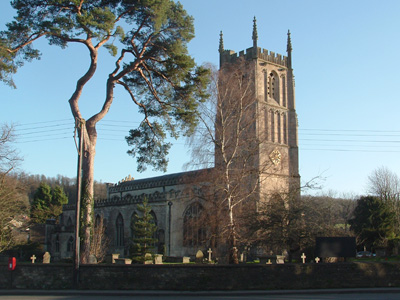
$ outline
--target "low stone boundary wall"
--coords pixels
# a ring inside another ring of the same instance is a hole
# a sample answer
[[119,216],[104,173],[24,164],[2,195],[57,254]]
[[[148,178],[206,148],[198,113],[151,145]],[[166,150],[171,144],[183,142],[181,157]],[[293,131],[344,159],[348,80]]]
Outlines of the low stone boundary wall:
[[[83,265],[80,269],[80,289],[107,290],[185,290],[189,291],[202,290],[259,290],[294,289],[345,288],[400,287],[400,263],[378,263],[356,262],[357,263],[317,264],[251,265],[102,265]],[[69,264],[17,264],[15,271],[7,271],[7,265],[0,265],[0,289],[73,289],[73,267]]]

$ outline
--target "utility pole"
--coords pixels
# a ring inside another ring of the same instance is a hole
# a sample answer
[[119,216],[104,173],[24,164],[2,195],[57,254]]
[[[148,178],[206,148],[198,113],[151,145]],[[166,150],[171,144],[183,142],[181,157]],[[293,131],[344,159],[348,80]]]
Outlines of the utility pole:
[[75,236],[74,263],[74,284],[75,288],[79,288],[79,275],[80,253],[80,237],[79,233],[80,229],[80,217],[81,195],[81,175],[82,165],[83,149],[83,145],[85,125],[85,120],[77,118],[75,126],[75,135],[77,130],[79,131],[78,136],[79,140],[78,155],[77,178],[77,196],[76,203]]

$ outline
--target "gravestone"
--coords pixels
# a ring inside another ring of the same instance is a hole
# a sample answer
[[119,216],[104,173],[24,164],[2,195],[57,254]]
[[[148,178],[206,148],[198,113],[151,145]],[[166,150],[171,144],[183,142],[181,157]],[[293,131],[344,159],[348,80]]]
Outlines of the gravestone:
[[284,262],[285,256],[283,255],[276,255],[276,263],[279,264],[284,264]]
[[51,256],[49,252],[45,252],[45,254],[43,256],[43,263],[45,264],[49,264],[50,262]]
[[31,257],[30,258],[33,264],[35,263],[36,257],[35,255],[31,255],[33,256]]
[[154,259],[154,263],[157,264],[163,264],[162,257],[164,256],[160,254],[156,254]]
[[144,264],[153,264],[153,257],[151,253],[146,253],[145,256]]
[[88,263],[91,264],[97,264],[97,259],[95,255],[91,254],[90,256],[89,254],[89,258]]
[[114,264],[117,262],[114,260],[119,259],[120,254],[116,253],[118,254],[111,254],[111,263]]
[[204,258],[204,255],[202,251],[200,250],[198,250],[196,254],[196,263],[202,263]]
[[315,261],[317,264],[320,262],[320,258],[318,257],[317,258],[316,256]]
[[208,262],[210,263],[212,260],[212,251],[210,247],[207,252],[209,254],[208,257]]
[[115,264],[130,264],[132,263],[132,259],[124,258],[117,258],[119,259],[115,259]]
[[302,262],[304,265],[306,258],[306,257],[305,253],[302,253],[301,260],[302,258]]
[[187,264],[190,263],[190,257],[183,257],[183,261],[182,262],[183,264]]

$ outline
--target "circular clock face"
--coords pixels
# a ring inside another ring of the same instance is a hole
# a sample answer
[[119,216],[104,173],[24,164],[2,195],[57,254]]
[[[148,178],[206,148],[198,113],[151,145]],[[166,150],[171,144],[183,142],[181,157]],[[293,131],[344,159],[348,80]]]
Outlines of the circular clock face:
[[280,163],[281,159],[281,154],[276,148],[269,156],[274,165],[278,165]]

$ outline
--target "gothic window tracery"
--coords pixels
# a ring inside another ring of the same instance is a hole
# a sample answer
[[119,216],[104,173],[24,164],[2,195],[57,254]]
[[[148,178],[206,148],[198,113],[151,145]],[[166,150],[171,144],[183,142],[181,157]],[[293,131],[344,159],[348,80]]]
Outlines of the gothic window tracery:
[[67,247],[67,252],[72,252],[74,248],[74,239],[71,235],[69,239],[68,238]]
[[202,216],[204,212],[201,203],[195,202],[190,205],[187,208],[184,215],[183,242],[183,246],[200,246],[205,239],[205,228],[203,227],[203,223]]
[[67,223],[67,227],[73,226],[73,223],[71,217],[69,217]]

